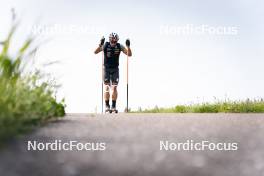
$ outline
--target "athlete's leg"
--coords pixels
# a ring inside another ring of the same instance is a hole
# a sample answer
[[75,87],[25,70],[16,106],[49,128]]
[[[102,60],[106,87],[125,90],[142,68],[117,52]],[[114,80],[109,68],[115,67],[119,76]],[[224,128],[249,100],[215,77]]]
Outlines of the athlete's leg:
[[118,87],[119,77],[119,69],[115,69],[112,75],[111,74],[112,87],[111,85],[112,93],[112,108],[116,109],[114,108],[116,108],[116,101],[118,96],[117,85]]
[[111,86],[112,90],[112,100],[115,100],[116,101],[118,96],[117,85],[114,84]]
[[112,84],[111,88],[112,90],[112,104],[111,108],[112,110],[116,110],[116,102],[118,95],[117,88],[117,84]]
[[105,88],[104,97],[106,104],[107,105],[109,105],[110,93],[110,85],[109,84],[105,84]]

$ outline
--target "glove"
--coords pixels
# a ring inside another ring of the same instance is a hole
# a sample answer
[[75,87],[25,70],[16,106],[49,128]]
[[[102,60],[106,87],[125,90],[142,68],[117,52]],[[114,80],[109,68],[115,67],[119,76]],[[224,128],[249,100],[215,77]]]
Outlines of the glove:
[[100,41],[99,47],[100,45],[100,47],[104,45],[105,40],[104,36],[103,36]]
[[127,47],[130,47],[130,41],[131,40],[127,39],[126,42],[125,42]]

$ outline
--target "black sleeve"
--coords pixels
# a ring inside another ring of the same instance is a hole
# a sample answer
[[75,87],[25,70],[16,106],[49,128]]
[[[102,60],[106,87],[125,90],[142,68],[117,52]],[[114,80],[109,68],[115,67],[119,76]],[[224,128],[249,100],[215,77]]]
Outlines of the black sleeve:
[[104,51],[109,43],[110,42],[105,42],[105,44],[103,46],[103,51]]

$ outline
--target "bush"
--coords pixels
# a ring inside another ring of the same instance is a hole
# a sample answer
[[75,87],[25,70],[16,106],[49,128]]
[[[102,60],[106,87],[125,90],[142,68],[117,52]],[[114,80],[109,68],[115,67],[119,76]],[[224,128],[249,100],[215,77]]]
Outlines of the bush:
[[8,52],[10,44],[17,26],[14,23],[6,39],[2,44],[2,50],[0,53],[0,143],[10,138],[11,137],[26,131],[30,129],[34,126],[38,125],[47,120],[55,117],[61,117],[65,115],[65,108],[64,101],[58,102],[54,97],[54,87],[48,83],[40,80],[40,74],[37,72],[33,74],[26,74],[23,70],[31,57],[30,56],[35,52],[37,47],[30,49],[34,39],[29,37],[24,43],[17,53],[16,57],[10,57]]
[[182,105],[179,105],[175,106],[175,112],[184,113],[188,112],[187,111],[187,107]]

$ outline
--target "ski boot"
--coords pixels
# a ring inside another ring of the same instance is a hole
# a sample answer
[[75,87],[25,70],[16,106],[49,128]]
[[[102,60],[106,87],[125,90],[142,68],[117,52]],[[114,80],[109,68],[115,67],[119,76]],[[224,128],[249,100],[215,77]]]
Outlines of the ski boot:
[[112,109],[111,111],[110,106],[106,106],[105,111],[105,113],[112,113]]
[[116,113],[118,113],[118,110],[116,109],[117,108],[112,106],[111,108],[111,112]]

